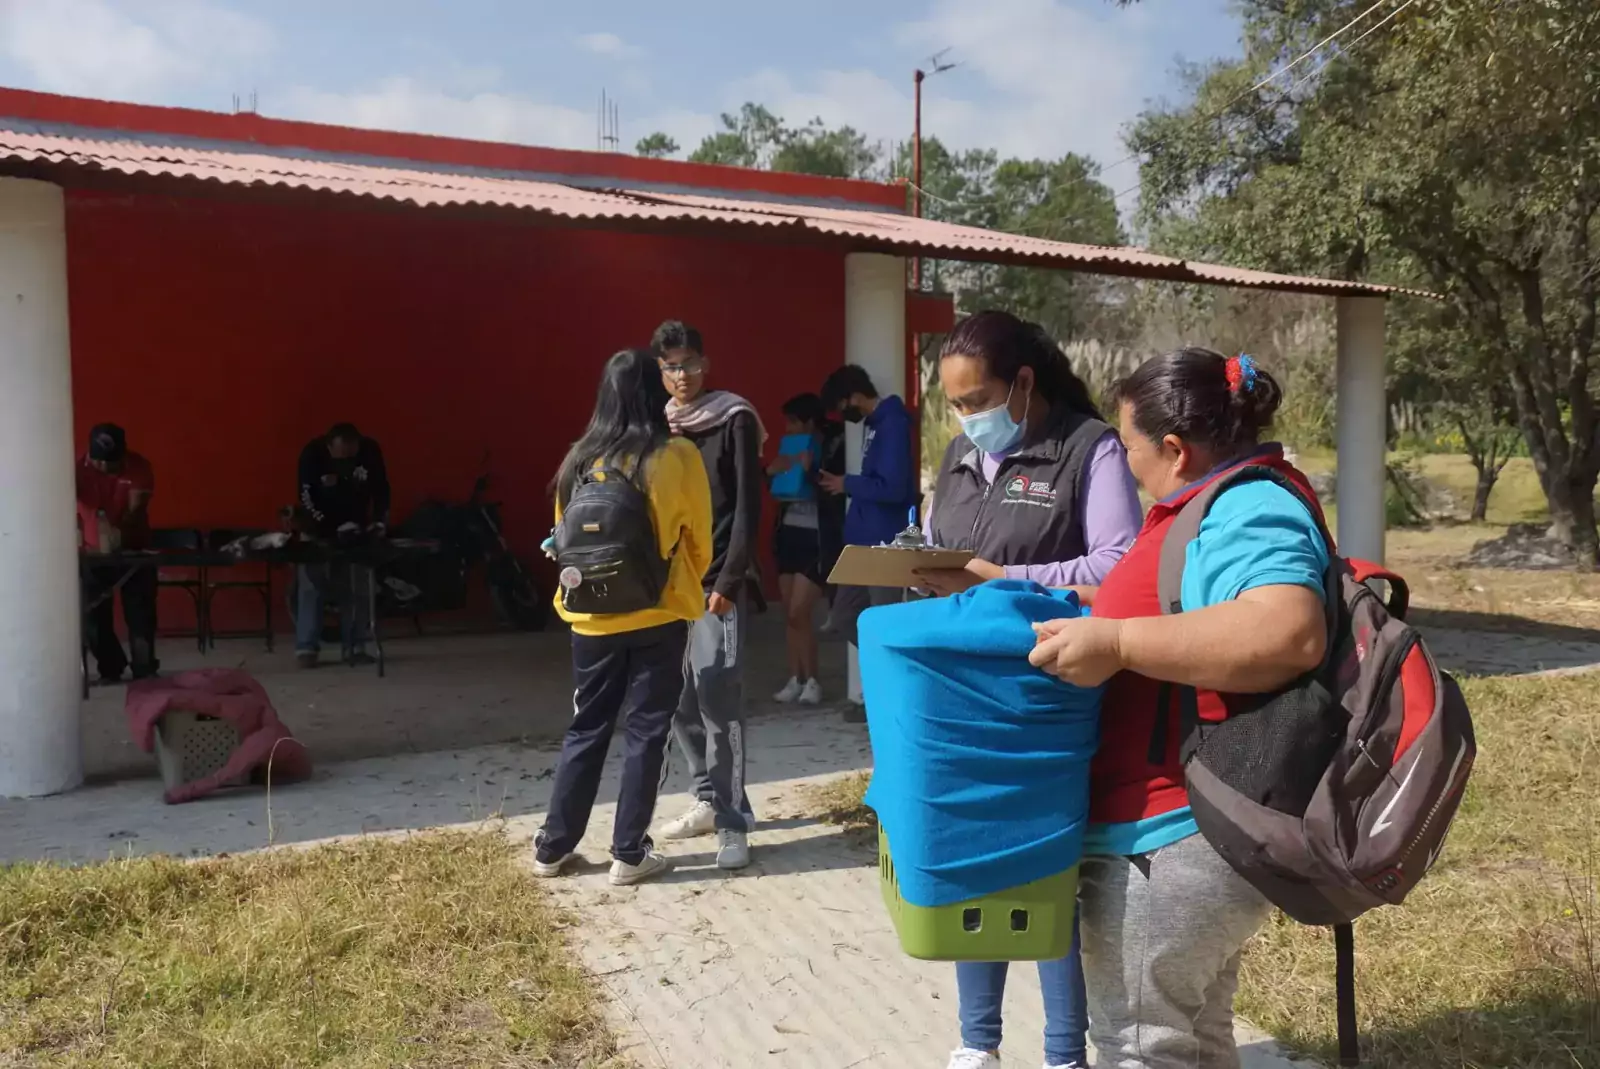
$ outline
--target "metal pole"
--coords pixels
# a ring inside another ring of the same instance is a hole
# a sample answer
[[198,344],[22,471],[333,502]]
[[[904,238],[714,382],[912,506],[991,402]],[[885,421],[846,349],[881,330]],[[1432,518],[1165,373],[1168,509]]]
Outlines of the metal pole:
[[[913,144],[912,215],[917,218],[922,218],[922,184],[923,180],[922,157],[922,86],[926,76],[920,68],[914,71],[914,125]],[[913,289],[920,292],[922,288],[922,261],[920,257],[913,257],[912,264]]]

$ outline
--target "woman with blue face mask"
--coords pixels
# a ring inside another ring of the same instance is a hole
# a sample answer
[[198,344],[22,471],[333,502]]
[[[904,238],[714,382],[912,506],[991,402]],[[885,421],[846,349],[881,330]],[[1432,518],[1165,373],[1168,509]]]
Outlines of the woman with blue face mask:
[[[940,354],[940,383],[962,429],[943,457],[925,527],[931,541],[946,547],[972,550],[977,557],[964,569],[920,573],[922,588],[949,595],[994,578],[1030,579],[1051,587],[1096,587],[1133,542],[1144,512],[1117,433],[1101,419],[1084,383],[1073,373],[1066,356],[1042,328],[1004,312],[986,310],[963,320],[948,336]],[[1008,969],[1005,963],[958,963],[962,1047],[952,1055],[947,1069],[999,1069],[1003,995]],[[1067,958],[1038,964],[1046,1018],[1046,1069],[1087,1067],[1085,1034],[1088,1027],[1083,978],[1076,942]]]

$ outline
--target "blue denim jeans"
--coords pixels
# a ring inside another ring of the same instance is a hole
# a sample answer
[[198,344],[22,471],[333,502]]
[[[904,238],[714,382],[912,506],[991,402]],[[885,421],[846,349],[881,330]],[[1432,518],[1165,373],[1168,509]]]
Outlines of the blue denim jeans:
[[[1087,1028],[1086,994],[1075,920],[1073,944],[1067,958],[1038,962],[1045,1017],[1045,1058],[1047,1066],[1087,1065]],[[973,1050],[998,1051],[1002,1040],[1002,1004],[1009,963],[957,962],[957,975],[962,1045]]]
[[369,568],[344,563],[326,564],[299,564],[297,578],[296,646],[297,652],[315,652],[320,649],[326,602],[331,598],[339,610],[342,651],[345,655],[365,650],[372,637],[370,617],[372,572]]

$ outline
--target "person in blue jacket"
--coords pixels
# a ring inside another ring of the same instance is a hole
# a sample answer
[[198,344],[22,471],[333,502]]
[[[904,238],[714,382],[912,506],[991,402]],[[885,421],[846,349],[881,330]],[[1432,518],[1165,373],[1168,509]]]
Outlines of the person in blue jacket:
[[[848,496],[849,502],[844,525],[843,544],[873,546],[887,543],[906,528],[919,498],[918,478],[912,464],[912,437],[915,432],[908,409],[898,395],[880,396],[868,372],[856,365],[846,365],[831,373],[820,392],[825,409],[864,427],[860,473],[843,475],[820,472],[816,483],[827,494]],[[899,590],[877,587],[841,587],[835,592],[830,619],[835,630],[854,646],[858,617],[870,606],[900,601],[904,595]],[[857,707],[846,708],[845,719],[854,722],[865,722],[864,711]]]

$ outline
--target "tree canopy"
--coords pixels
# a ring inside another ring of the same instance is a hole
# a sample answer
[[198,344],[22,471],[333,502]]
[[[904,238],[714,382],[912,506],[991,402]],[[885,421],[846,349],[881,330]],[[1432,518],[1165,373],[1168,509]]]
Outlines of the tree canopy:
[[1189,99],[1180,106],[1149,111],[1132,127],[1128,144],[1142,157],[1140,221],[1157,245],[1187,255],[1214,257],[1270,269],[1415,282],[1446,295],[1449,314],[1407,301],[1394,305],[1401,373],[1428,373],[1429,386],[1456,406],[1476,406],[1492,419],[1501,396],[1539,475],[1558,532],[1592,562],[1597,559],[1593,494],[1600,467],[1600,432],[1593,375],[1597,306],[1596,212],[1600,209],[1600,8],[1590,0],[1440,0],[1381,9],[1287,74],[1255,89],[1265,75],[1308,50],[1371,6],[1362,0],[1241,0],[1247,59],[1188,71]]

